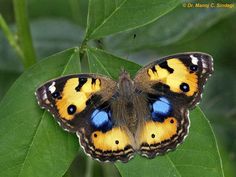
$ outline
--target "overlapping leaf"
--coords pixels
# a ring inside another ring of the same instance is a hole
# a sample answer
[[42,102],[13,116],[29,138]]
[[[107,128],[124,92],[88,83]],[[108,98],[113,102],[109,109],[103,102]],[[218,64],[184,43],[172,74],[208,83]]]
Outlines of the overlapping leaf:
[[[122,33],[109,37],[105,41],[105,45],[109,49],[115,52],[118,50],[124,52],[124,51],[141,50],[153,48],[161,47],[177,43],[189,41],[197,37],[213,25],[229,15],[234,13],[236,9],[223,9],[217,8],[213,9],[199,8],[183,8],[182,4],[170,12],[153,23],[147,25],[143,27],[126,32]],[[134,34],[136,35],[136,39],[132,39]]]
[[113,0],[115,1],[107,0],[90,0],[89,4],[88,19],[86,36],[88,39],[92,39],[102,37],[110,34],[128,30],[139,27],[152,22],[169,11],[176,7],[179,2],[178,0],[167,0],[169,1],[161,0],[145,0],[147,1],[139,0]]

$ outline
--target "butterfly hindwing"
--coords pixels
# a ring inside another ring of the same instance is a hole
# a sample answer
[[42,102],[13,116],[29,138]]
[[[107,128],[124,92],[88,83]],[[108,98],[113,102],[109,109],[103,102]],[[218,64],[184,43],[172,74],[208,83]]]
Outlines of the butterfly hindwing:
[[68,131],[76,133],[80,140],[81,145],[87,154],[101,161],[114,161],[116,160],[127,161],[133,153],[131,143],[131,138],[128,132],[130,132],[123,126],[119,126],[112,117],[112,112],[110,104],[112,98],[116,91],[117,87],[116,82],[106,77],[93,74],[80,74],[76,75],[71,75],[52,80],[46,83],[37,89],[36,94],[39,105],[43,108],[47,109],[55,118],[62,128]]
[[[84,151],[95,159],[104,162],[114,162],[118,160],[123,161],[121,162],[126,162],[132,158],[134,154],[134,150],[132,146],[133,137],[130,135],[129,130],[125,127],[118,126],[114,125],[110,130],[104,131],[98,129],[96,130],[91,127],[88,127],[93,129],[91,130],[87,128],[83,128],[77,132],[78,138],[79,136],[81,146],[83,147]],[[92,134],[88,133],[92,131]]]
[[200,100],[204,85],[208,77],[213,71],[212,57],[206,54],[200,53],[184,53],[163,58],[152,63],[140,69],[134,80],[136,89],[146,95],[148,104],[150,111],[150,116],[143,124],[137,133],[137,138],[139,141],[140,154],[151,158],[174,148],[183,141],[187,134],[189,125],[188,110],[194,107]]
[[81,146],[84,148],[85,152],[91,156],[95,159],[105,162],[109,161],[113,162],[119,160],[123,162],[127,162],[131,158],[133,157],[134,151],[133,147],[134,141],[132,136],[130,132],[127,127],[127,126],[120,124],[119,120],[115,116],[117,111],[113,109],[112,104],[115,104],[113,98],[94,108],[85,112],[87,112],[83,117],[83,122],[86,125],[77,130],[77,135],[79,138]]
[[186,108],[182,107],[173,99],[171,97],[158,95],[147,95],[148,97],[149,115],[145,121],[141,124],[139,130],[136,135],[136,140],[137,138],[139,152],[143,155],[147,157],[152,158],[157,155],[162,154],[171,149],[174,149],[178,144],[182,142],[186,135],[187,135],[189,126],[188,111]]

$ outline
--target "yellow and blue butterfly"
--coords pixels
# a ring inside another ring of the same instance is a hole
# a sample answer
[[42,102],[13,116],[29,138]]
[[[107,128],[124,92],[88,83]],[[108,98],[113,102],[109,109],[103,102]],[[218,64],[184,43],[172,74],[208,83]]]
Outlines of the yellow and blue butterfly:
[[37,89],[36,96],[41,107],[46,109],[51,113],[62,128],[66,130],[77,134],[80,143],[86,153],[95,159],[102,161],[118,161],[127,162],[137,153],[147,157],[152,158],[173,149],[184,140],[188,133],[189,125],[190,124],[188,114],[190,109],[194,108],[200,100],[204,85],[208,78],[213,72],[213,61],[211,56],[207,54],[195,52],[183,53],[165,57],[154,62],[142,68],[137,73],[133,80],[126,71],[122,71],[117,82],[105,76],[96,74],[82,74],[70,75],[49,81]]

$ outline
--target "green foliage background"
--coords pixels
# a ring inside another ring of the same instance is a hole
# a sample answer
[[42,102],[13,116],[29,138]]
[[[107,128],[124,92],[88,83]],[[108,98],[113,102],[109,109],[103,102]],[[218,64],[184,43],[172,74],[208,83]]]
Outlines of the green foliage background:
[[[179,0],[150,0],[146,1],[138,0],[103,1],[99,0],[70,0],[40,0],[16,1],[0,0],[0,12],[3,18],[0,19],[0,58],[0,136],[1,143],[0,152],[0,176],[31,176],[38,175],[74,177],[81,176],[137,176],[184,176],[217,176],[236,177],[236,116],[236,54],[235,50],[236,44],[236,8],[230,9],[208,9],[184,8]],[[209,125],[200,109],[196,108],[190,115],[192,124],[190,130],[190,134],[185,143],[175,151],[163,156],[150,160],[137,157],[127,164],[103,164],[89,160],[80,149],[76,137],[61,130],[48,113],[43,112],[35,103],[33,93],[36,87],[49,79],[70,73],[87,72],[102,73],[117,79],[121,65],[125,67],[133,76],[140,66],[122,59],[128,59],[142,65],[163,56],[186,51],[199,51],[211,54],[214,58],[215,72],[207,84],[200,107],[210,121]],[[31,36],[27,28],[21,26],[28,17],[29,19]],[[18,157],[24,156],[27,151],[23,166]],[[222,158],[224,175],[221,171],[220,159]],[[214,137],[215,135],[219,146],[220,157]],[[33,136],[33,145],[29,143],[36,128],[36,131]],[[6,31],[5,20],[11,31]],[[27,5],[25,10],[23,6],[25,1]],[[213,127],[213,134],[210,125]]]

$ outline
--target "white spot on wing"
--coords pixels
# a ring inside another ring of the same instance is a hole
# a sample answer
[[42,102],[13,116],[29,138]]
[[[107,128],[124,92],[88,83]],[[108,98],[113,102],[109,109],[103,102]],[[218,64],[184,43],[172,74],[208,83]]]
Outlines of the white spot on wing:
[[44,88],[43,95],[43,100],[46,100],[47,98],[46,90]]
[[50,93],[54,93],[56,89],[55,84],[55,82],[51,82],[53,83],[49,86],[48,90],[49,88]]
[[203,68],[208,68],[207,64],[203,61]]
[[198,58],[193,56],[194,55],[190,55],[191,59],[192,59],[191,62],[195,65],[199,64],[198,63]]

